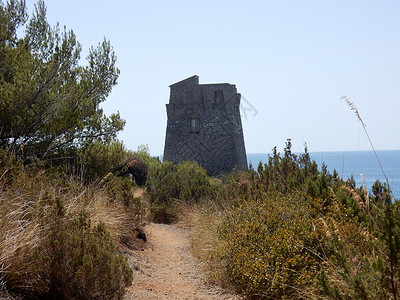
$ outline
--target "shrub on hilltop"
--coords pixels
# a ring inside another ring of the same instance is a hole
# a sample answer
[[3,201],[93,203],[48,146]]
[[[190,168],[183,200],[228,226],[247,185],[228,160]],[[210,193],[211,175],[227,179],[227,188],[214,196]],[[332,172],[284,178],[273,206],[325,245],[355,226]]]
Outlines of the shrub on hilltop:
[[318,254],[321,250],[322,231],[315,228],[317,209],[300,195],[283,195],[279,193],[270,193],[261,200],[249,200],[234,208],[227,214],[219,228],[219,235],[222,244],[213,258],[222,260],[228,278],[249,296],[261,295],[265,298],[289,298],[295,296],[298,290],[308,287],[313,281],[318,271],[321,258]]
[[14,153],[1,150],[2,157],[10,157],[0,170],[2,176],[0,180],[0,276],[3,286],[10,291],[34,297],[73,298],[103,298],[108,299],[121,298],[127,285],[132,282],[132,273],[125,257],[117,250],[126,234],[126,230],[134,225],[134,221],[130,216],[129,211],[137,210],[136,206],[130,209],[121,202],[109,198],[107,190],[99,187],[84,185],[70,178],[56,177],[38,165],[16,169],[18,158],[11,158]]
[[[266,164],[259,164],[257,170],[251,168],[247,171],[225,174],[213,198],[214,205],[207,204],[200,208],[199,217],[195,218],[195,250],[210,266],[210,277],[224,285],[231,286],[245,293],[249,298],[275,299],[279,298],[298,299],[396,299],[400,278],[399,252],[400,248],[400,213],[398,201],[393,199],[388,187],[377,182],[373,188],[373,195],[369,195],[364,188],[356,189],[352,181],[343,181],[335,171],[331,175],[323,165],[320,170],[315,162],[311,161],[307,152],[300,155],[292,154],[287,142],[283,156],[275,150]],[[208,221],[203,225],[202,218]]]
[[151,205],[153,216],[156,221],[169,223],[175,219],[176,213],[174,205],[180,202],[189,203],[193,204],[197,202],[201,199],[210,197],[213,192],[213,188],[211,181],[206,171],[195,162],[188,161],[180,164],[174,164],[171,162],[166,162],[155,164],[150,170],[148,179],[146,184],[147,192]]

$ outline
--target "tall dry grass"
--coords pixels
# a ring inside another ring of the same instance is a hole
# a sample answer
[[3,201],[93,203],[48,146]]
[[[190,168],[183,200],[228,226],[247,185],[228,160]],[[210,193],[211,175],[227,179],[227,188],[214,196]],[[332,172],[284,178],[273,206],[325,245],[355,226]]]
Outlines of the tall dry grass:
[[[383,168],[380,160],[374,146],[366,128],[366,125],[363,120],[359,112],[359,111],[353,102],[345,96],[342,96],[341,99],[345,101],[348,106],[355,114],[357,118],[361,124],[368,140],[376,158],[382,173],[389,188],[391,191],[389,181]],[[393,194],[391,190],[392,195],[393,197]]]
[[46,288],[38,286],[43,275],[43,266],[38,265],[38,256],[47,251],[48,244],[53,238],[56,219],[62,219],[63,224],[72,224],[83,214],[88,217],[92,229],[103,223],[106,229],[117,248],[122,249],[124,240],[129,237],[140,219],[141,212],[135,212],[136,207],[128,207],[123,203],[110,198],[106,185],[101,187],[95,184],[86,186],[71,178],[67,179],[49,174],[37,167],[30,171],[20,166],[2,166],[0,161],[1,172],[0,183],[0,290],[8,289],[33,295],[37,292],[42,292]]
[[210,199],[203,199],[200,203],[192,204],[183,201],[174,204],[178,222],[188,227],[190,231],[190,241],[191,251],[202,263],[203,270],[207,275],[209,282],[216,284],[231,292],[237,291],[237,287],[226,275],[224,267],[225,262],[214,254],[221,252],[224,246],[225,240],[221,239],[218,230],[221,226],[223,221],[231,211],[229,205],[220,206]]
[[21,285],[27,280],[26,276],[34,263],[31,258],[32,252],[41,244],[41,238],[45,233],[47,228],[46,224],[40,224],[35,216],[35,202],[23,198],[23,196],[10,198],[6,196],[3,192],[0,196],[0,278],[4,288],[6,284]]

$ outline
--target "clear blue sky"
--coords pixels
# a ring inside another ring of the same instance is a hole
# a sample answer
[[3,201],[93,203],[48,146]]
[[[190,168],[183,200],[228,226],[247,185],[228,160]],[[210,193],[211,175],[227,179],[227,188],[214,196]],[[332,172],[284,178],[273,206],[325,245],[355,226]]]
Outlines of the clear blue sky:
[[[127,123],[120,137],[128,148],[134,150],[141,144],[148,144],[152,155],[163,154],[166,124],[165,104],[169,101],[169,85],[193,75],[200,75],[200,83],[228,82],[234,84],[245,100],[242,118],[247,153],[269,152],[276,144],[281,151],[287,138],[292,138],[294,151],[301,151],[306,141],[310,151],[371,150],[368,141],[355,115],[340,98],[344,95],[354,102],[367,126],[368,132],[376,149],[400,149],[400,1],[341,1],[273,0],[255,1],[158,1],[46,0],[50,24],[59,23],[73,29],[84,49],[83,58],[90,47],[98,44],[104,36],[110,39],[116,53],[121,74],[117,85],[108,99],[103,105],[105,112],[109,114],[118,110]],[[30,14],[35,1],[27,0]]]

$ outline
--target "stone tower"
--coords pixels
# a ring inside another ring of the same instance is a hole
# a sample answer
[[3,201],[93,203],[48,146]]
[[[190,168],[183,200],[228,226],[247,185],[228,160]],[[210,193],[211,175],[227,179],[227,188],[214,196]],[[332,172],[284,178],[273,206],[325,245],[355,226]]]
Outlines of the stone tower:
[[239,108],[241,95],[237,91],[236,86],[228,83],[216,84],[199,84],[199,76],[193,76],[170,86],[170,97],[169,104],[166,104],[168,121],[167,122],[166,136],[164,152],[164,160],[177,163],[188,160],[197,161],[211,175],[232,171],[236,167],[241,170],[248,168],[241,120]]

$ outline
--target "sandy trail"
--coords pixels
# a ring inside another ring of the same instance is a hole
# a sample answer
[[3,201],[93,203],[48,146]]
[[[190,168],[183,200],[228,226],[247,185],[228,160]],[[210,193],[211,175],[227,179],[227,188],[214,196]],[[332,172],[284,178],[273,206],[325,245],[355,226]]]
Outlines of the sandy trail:
[[189,250],[189,241],[187,231],[175,225],[157,224],[148,224],[145,229],[148,240],[148,246],[142,251],[132,251],[129,259],[134,271],[134,277],[132,286],[128,288],[127,292],[124,299],[128,300],[133,299],[196,299],[242,299],[240,296],[228,294],[220,288],[210,284],[206,283],[206,279],[200,269],[199,263],[195,257],[193,257]]

